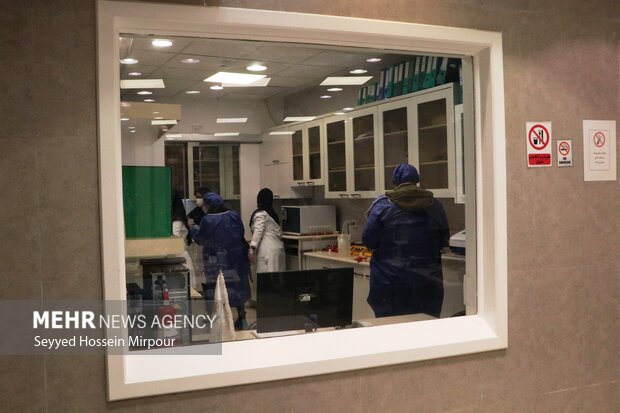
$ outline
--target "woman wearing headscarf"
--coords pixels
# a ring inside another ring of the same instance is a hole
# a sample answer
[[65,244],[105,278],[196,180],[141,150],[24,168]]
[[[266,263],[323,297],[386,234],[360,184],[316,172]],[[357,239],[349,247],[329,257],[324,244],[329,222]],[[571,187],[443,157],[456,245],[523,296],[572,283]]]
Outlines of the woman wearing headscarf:
[[282,233],[278,216],[273,208],[273,192],[268,188],[262,188],[257,195],[257,208],[251,216],[249,225],[252,232],[252,239],[250,243],[249,259],[256,262],[256,273],[285,271],[285,255],[284,246],[281,238]]
[[206,281],[204,288],[204,299],[213,300],[216,281],[220,270],[224,276],[230,307],[236,307],[238,314],[238,318],[235,322],[235,328],[241,328],[245,319],[245,303],[250,297],[248,251],[244,237],[244,226],[238,213],[225,207],[223,198],[213,191],[202,195],[204,216],[200,223],[199,229],[192,229],[191,233],[194,240],[203,247],[203,265]]
[[200,223],[205,214],[202,207],[203,205],[203,196],[212,191],[208,187],[201,187],[196,189],[194,193],[196,201],[196,207],[191,211],[187,215],[188,218],[192,220],[194,225],[200,225]]
[[449,229],[446,215],[442,205],[433,197],[433,193],[418,186],[420,179],[418,172],[412,165],[404,163],[396,167],[392,176],[395,189],[376,199],[367,212],[367,222],[362,235],[362,242],[374,252],[371,261],[370,293],[367,300],[377,317],[382,317],[408,314],[425,313],[436,317],[440,316],[444,296],[441,256],[441,249],[449,244]]

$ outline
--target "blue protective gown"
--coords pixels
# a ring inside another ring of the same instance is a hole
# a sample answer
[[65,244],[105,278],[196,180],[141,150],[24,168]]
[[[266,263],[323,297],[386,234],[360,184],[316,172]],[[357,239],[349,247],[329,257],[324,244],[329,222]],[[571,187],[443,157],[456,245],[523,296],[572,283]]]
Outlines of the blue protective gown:
[[377,317],[381,317],[420,313],[425,313],[436,317],[440,316],[443,299],[443,279],[441,259],[441,249],[448,244],[449,230],[446,215],[442,205],[431,197],[426,201],[428,205],[420,207],[413,212],[399,207],[386,196],[381,196],[375,200],[369,211],[362,238],[364,245],[373,250],[373,254],[370,264],[371,273],[370,284],[370,292],[367,300]]
[[203,246],[203,265],[206,278],[205,293],[205,299],[209,300],[213,299],[215,285],[219,271],[223,270],[230,306],[236,307],[245,303],[250,297],[249,271],[250,271],[247,255],[248,251],[244,238],[244,226],[237,212],[229,210],[221,213],[206,214],[202,219],[198,230],[192,229],[192,238],[199,244]]

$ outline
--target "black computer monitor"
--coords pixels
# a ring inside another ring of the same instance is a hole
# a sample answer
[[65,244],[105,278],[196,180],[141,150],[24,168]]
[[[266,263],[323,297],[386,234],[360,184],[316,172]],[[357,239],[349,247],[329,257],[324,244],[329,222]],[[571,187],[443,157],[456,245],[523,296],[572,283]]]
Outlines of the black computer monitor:
[[257,274],[257,332],[261,333],[296,330],[308,331],[320,327],[344,327],[352,324],[353,280],[353,268],[338,268],[262,273]]

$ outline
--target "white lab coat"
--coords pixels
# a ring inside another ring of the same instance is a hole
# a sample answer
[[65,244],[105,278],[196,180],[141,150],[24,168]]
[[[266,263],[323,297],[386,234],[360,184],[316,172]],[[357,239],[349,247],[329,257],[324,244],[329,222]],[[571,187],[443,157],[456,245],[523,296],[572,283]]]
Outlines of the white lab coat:
[[251,224],[252,238],[250,245],[252,247],[256,247],[255,258],[256,256],[255,273],[286,271],[286,264],[284,247],[281,237],[281,228],[267,212],[260,211],[255,214]]
[[185,247],[182,255],[186,261],[184,265],[190,272],[189,280],[190,282],[190,286],[200,292],[202,291],[202,277],[196,275],[202,273],[196,271],[193,260],[188,252],[188,248],[186,244],[186,238],[188,233],[187,229],[182,221],[173,221],[172,226],[172,230],[173,236],[177,237],[182,238]]

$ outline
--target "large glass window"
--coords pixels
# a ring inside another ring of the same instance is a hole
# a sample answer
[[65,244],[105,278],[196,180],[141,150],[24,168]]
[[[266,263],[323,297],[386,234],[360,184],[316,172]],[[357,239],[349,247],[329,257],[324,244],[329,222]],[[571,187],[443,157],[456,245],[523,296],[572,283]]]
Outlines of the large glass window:
[[[475,348],[499,348],[505,344],[501,230],[505,212],[495,198],[503,193],[504,175],[494,158],[504,154],[494,138],[502,135],[501,126],[487,121],[501,100],[501,89],[485,71],[496,70],[498,40],[492,35],[483,43],[470,39],[470,49],[444,46],[442,55],[411,51],[390,52],[389,41],[377,33],[377,48],[325,46],[318,39],[302,44],[254,40],[251,32],[235,38],[155,36],[131,30],[131,17],[113,38],[120,41],[119,48],[101,48],[120,51],[120,79],[102,78],[102,84],[123,84],[120,103],[102,94],[102,114],[118,113],[119,106],[110,111],[109,101],[120,105],[122,169],[116,151],[106,148],[107,122],[102,122],[102,165],[115,164],[123,173],[113,184],[123,186],[122,211],[116,210],[115,193],[105,181],[102,190],[104,222],[119,216],[124,222],[124,265],[109,265],[118,238],[103,236],[105,267],[126,269],[119,280],[106,283],[106,296],[128,299],[128,312],[145,314],[149,320],[172,314],[183,316],[207,315],[217,321],[206,328],[162,326],[148,333],[157,338],[176,338],[175,348],[197,348],[210,343],[236,341],[233,352],[258,340],[275,341],[286,335],[304,345],[316,341],[331,354],[347,342],[365,348],[366,359],[355,356],[358,367],[380,365],[382,349],[370,347],[383,324],[403,324],[402,331],[419,331],[414,325],[428,326],[429,343],[418,342],[420,335],[399,334],[388,341],[395,360],[413,360],[407,351],[443,343],[447,354],[461,354],[448,343],[468,341],[462,332],[470,330]],[[213,59],[241,69],[259,52],[266,72],[253,86],[207,80],[222,69]],[[368,66],[369,80],[357,86],[332,85],[334,95],[327,99],[322,81],[328,76],[347,76],[353,63]],[[267,232],[277,246],[285,243],[283,260],[260,249]],[[474,78],[492,88],[492,93],[478,96],[479,118],[474,119]],[[279,365],[279,358],[266,353],[265,357],[249,362],[257,372]],[[126,87],[134,77],[161,79],[164,87]],[[141,382],[135,359],[123,359],[126,377]],[[415,24],[400,36],[429,51],[425,37],[415,38]],[[201,375],[222,375],[230,369],[216,359]],[[307,359],[294,346],[280,350],[294,364]],[[482,292],[498,296],[479,309],[477,295]],[[170,49],[160,50],[151,40],[169,37]],[[477,290],[477,268],[492,271],[482,279],[482,290]],[[328,54],[333,65],[320,72],[318,63]],[[285,123],[286,117],[307,116],[313,120]],[[473,60],[472,53],[483,71],[475,78]],[[493,222],[475,220],[490,210]],[[476,177],[476,162],[488,174]],[[485,240],[478,240],[477,233],[487,227]],[[481,125],[479,135],[474,134],[474,124]],[[478,242],[496,243],[487,249]],[[345,40],[339,33],[333,42]],[[182,362],[172,370],[184,369]]]

